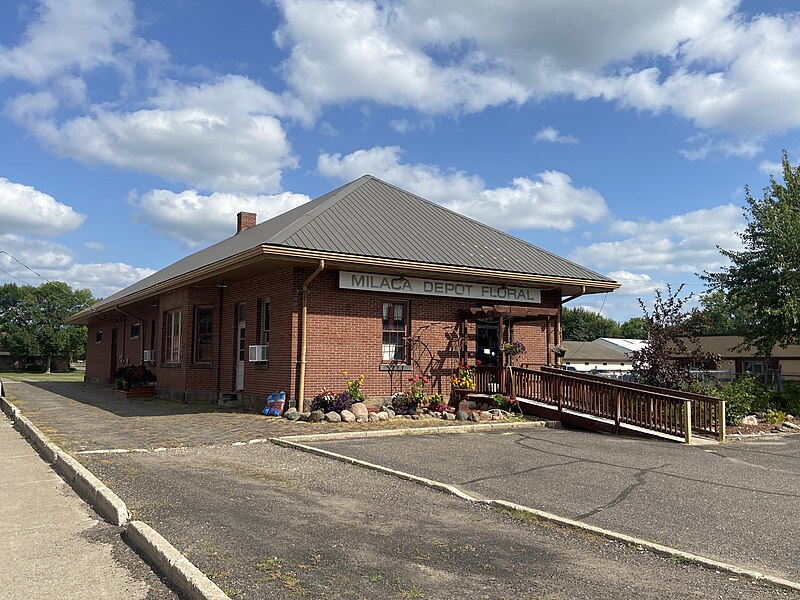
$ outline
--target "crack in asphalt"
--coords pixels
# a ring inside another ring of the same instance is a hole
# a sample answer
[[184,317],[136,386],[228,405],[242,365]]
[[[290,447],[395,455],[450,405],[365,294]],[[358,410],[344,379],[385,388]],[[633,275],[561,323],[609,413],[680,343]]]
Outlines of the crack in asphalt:
[[[635,489],[645,485],[645,476],[653,469],[642,469],[634,475],[635,481],[628,486],[623,490],[613,499],[609,502],[605,504],[595,508],[588,512],[576,516],[578,520],[587,519],[601,512],[606,509],[612,508],[624,502],[627,498]],[[670,465],[668,464],[656,468],[662,468]]]
[[[800,498],[800,494],[791,493],[727,483],[712,482],[706,479],[696,478],[659,470],[671,465],[667,464],[649,469],[648,472],[688,482],[709,485],[720,488],[759,493],[771,496],[790,498]],[[575,456],[526,445],[526,441],[537,443],[542,441],[522,434],[516,434],[522,439],[514,440],[514,444],[522,448],[568,460],[567,464],[578,462],[600,465],[630,471],[640,472],[641,468],[608,462],[579,456]],[[498,475],[494,478],[504,477],[506,475]],[[719,457],[725,459],[724,455]]]

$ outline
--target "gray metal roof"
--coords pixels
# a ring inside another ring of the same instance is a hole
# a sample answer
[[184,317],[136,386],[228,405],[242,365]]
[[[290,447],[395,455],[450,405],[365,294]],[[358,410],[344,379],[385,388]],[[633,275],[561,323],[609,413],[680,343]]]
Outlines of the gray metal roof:
[[322,251],[347,255],[362,256],[525,274],[532,274],[594,282],[614,282],[611,279],[512,236],[459,214],[369,175],[366,175],[318,198],[182,259],[101,301],[93,309],[112,305],[132,294],[262,245]]

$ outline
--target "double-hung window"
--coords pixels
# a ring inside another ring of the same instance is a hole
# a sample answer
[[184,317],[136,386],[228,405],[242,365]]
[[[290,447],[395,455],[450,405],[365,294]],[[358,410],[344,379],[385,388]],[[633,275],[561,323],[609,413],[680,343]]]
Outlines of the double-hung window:
[[181,324],[181,318],[182,314],[181,310],[166,312],[165,325],[165,340],[164,357],[165,363],[180,363]]
[[194,363],[212,363],[212,337],[213,315],[213,308],[207,307],[197,307],[195,310]]
[[382,308],[382,363],[402,363],[407,364],[410,358],[407,351],[407,340],[409,325],[408,302],[384,302]]
[[270,329],[270,303],[269,299],[262,300],[260,316],[260,334],[259,341],[260,345],[266,346],[266,352],[264,356],[265,361],[269,359]]

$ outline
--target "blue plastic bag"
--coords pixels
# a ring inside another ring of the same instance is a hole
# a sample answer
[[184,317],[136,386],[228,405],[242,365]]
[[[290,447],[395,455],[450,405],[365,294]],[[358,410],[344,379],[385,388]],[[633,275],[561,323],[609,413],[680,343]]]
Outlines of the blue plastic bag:
[[270,416],[282,416],[286,395],[284,391],[276,392],[268,396],[266,405],[262,412],[263,415]]

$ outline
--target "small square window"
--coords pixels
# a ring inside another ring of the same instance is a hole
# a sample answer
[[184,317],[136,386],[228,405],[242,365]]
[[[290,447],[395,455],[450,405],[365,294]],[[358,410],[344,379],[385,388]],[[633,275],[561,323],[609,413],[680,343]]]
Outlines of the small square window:
[[141,332],[141,323],[133,323],[135,324],[131,324],[130,331],[130,339],[139,339]]
[[95,336],[95,342],[98,343],[102,343],[103,335],[103,331],[101,330],[97,330]]

